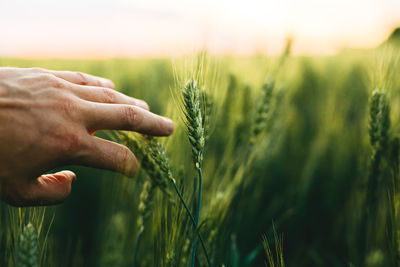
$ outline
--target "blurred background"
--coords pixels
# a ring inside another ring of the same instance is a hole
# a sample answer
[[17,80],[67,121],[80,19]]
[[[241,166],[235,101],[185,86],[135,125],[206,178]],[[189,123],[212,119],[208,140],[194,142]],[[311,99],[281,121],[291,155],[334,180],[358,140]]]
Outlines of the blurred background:
[[200,48],[220,54],[251,55],[257,53],[279,54],[288,36],[296,40],[293,46],[293,54],[332,54],[345,47],[370,48],[380,44],[400,22],[399,14],[400,4],[399,0],[330,0],[320,1],[316,0],[248,1],[213,1],[209,0],[195,1],[176,0],[166,1],[159,0],[139,1],[117,0],[113,1],[99,0],[80,1],[76,0],[62,1],[41,0],[35,1],[18,0],[14,1],[1,1],[0,6],[0,32],[2,39],[0,46],[0,55],[9,57],[48,58],[101,58],[124,57],[155,57],[177,55],[193,52]]
[[[206,242],[214,266],[284,266],[278,258],[281,254],[287,266],[399,266],[399,199],[400,61],[400,0],[394,0],[210,1],[157,0],[141,1],[115,0],[26,1],[0,1],[0,66],[31,67],[79,71],[112,79],[121,92],[147,101],[154,112],[172,117],[177,127],[174,136],[160,139],[167,152],[174,176],[186,199],[192,206],[195,199],[193,190],[194,170],[182,113],[176,102],[187,79],[196,74],[192,67],[199,59],[205,60],[202,86],[207,94],[209,132],[204,157],[204,190],[200,230]],[[75,166],[69,166],[79,177],[73,186],[71,195],[63,204],[45,209],[16,208],[0,203],[0,266],[16,266],[20,235],[24,225],[30,221],[41,231],[39,235],[40,262],[42,266],[132,266],[137,242],[140,195],[148,178],[142,169],[133,181],[112,172]],[[194,231],[180,206],[156,189],[141,241],[136,266],[189,266]],[[367,200],[375,149],[370,140],[371,96],[374,90],[384,96],[390,109],[390,128],[383,138],[387,142],[378,171],[373,202]],[[278,245],[278,257],[272,256],[275,265],[266,262],[271,258],[263,247],[268,243],[273,251]],[[199,250],[196,266],[207,266],[204,254]],[[365,216],[372,203],[377,209],[376,216]],[[110,139],[109,132],[103,131],[97,135]],[[267,90],[271,79],[274,83],[272,92]],[[198,56],[199,49],[207,52]]]

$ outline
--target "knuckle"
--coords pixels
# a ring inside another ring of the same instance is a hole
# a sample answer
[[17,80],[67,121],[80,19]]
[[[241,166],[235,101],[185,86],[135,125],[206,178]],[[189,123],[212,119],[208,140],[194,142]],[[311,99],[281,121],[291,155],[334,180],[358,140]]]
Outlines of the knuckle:
[[102,88],[101,90],[103,98],[103,101],[101,102],[108,103],[115,103],[116,101],[116,95],[114,91],[110,89],[106,88]]
[[39,73],[43,73],[48,72],[44,69],[39,67],[31,67],[33,68],[28,68],[29,71]]
[[123,113],[122,115],[124,120],[130,128],[136,128],[136,126],[140,124],[143,118],[142,114],[140,113],[136,107],[132,106],[125,106],[123,109]]
[[94,84],[95,85],[99,87],[103,87],[107,85],[99,79],[95,79],[93,80]]
[[58,109],[64,112],[65,113],[72,115],[73,114],[77,111],[77,104],[75,100],[72,96],[73,95],[66,94],[62,94],[64,95],[60,95],[57,105]]
[[49,73],[42,73],[44,74],[40,74],[40,79],[44,80],[46,83],[47,87],[58,88],[64,88],[66,87],[66,83],[61,79],[60,79],[53,75]]
[[82,85],[88,85],[89,83],[89,79],[86,74],[85,74],[81,72],[76,72],[77,79],[79,84]]
[[61,153],[65,155],[74,155],[80,150],[83,145],[83,142],[80,134],[70,131],[72,132],[66,132],[62,134],[61,139],[62,137],[62,142],[60,146],[59,145],[60,151]]
[[46,73],[39,73],[34,76],[34,77],[41,80],[46,81],[46,82],[50,80],[54,77],[52,74]]
[[[66,123],[81,124],[83,120],[84,103],[80,99],[69,92],[59,91],[53,90],[49,90],[42,96],[50,99],[46,103],[48,109],[49,109],[56,115],[61,119],[61,122]],[[62,132],[66,130],[61,129]]]

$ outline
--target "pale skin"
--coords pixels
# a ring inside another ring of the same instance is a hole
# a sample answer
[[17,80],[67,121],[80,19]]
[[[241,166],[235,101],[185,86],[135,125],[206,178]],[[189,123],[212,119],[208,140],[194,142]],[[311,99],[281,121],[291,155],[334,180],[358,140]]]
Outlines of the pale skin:
[[78,72],[45,70],[40,68],[0,68],[0,194],[4,201],[15,206],[51,205],[63,202],[70,194],[72,182],[76,180],[76,174],[67,170],[51,174],[44,174],[53,169],[68,165],[79,165],[116,171],[132,177],[137,173],[138,163],[133,153],[125,146],[93,136],[94,131],[106,129],[134,131],[155,136],[167,136],[173,133],[174,126],[171,120],[150,112],[148,106],[144,101],[129,97],[114,90],[114,84],[106,79]]

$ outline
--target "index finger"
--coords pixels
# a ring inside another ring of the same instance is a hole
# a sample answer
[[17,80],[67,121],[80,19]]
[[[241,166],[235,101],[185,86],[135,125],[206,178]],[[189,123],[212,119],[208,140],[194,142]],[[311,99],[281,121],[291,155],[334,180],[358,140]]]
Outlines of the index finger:
[[136,131],[145,134],[160,136],[166,136],[171,135],[174,129],[174,124],[170,119],[157,115],[147,110],[133,105],[123,104],[110,104],[91,102],[86,101],[86,107],[83,114],[87,129],[90,132],[107,129],[112,130],[121,130]]

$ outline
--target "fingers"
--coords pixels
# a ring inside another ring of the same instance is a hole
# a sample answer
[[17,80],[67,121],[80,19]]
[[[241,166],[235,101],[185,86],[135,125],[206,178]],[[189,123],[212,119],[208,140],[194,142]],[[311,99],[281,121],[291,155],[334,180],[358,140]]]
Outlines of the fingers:
[[89,147],[83,154],[79,159],[78,165],[81,165],[95,168],[99,168],[114,171],[116,171],[131,177],[135,176],[138,170],[138,163],[133,153],[126,147],[122,145],[103,139],[96,137],[91,137],[91,143]]
[[109,88],[103,87],[87,86],[73,85],[70,90],[76,95],[81,98],[88,101],[101,103],[124,104],[128,104],[137,106],[147,110],[149,110],[149,107],[145,101],[133,98],[125,95],[119,92]]
[[86,125],[89,132],[104,129],[126,130],[133,131],[156,136],[167,136],[173,133],[174,125],[170,119],[160,116],[138,107],[130,105],[117,104],[89,103],[88,101],[87,110],[85,111]]
[[138,106],[147,110],[149,110],[149,107],[145,101],[129,97],[112,89],[114,88],[114,84],[110,80],[102,78],[79,72],[65,71],[58,71],[39,69],[35,68],[36,71],[41,72],[45,72],[53,75],[57,77],[70,83],[70,86],[66,86],[66,89],[73,92],[74,94],[83,99],[88,101],[104,103],[123,104],[129,104]]
[[52,174],[46,174],[42,175],[32,182],[27,184],[21,183],[17,184],[13,190],[6,196],[5,201],[12,205],[21,207],[26,206],[53,205],[61,203],[68,197],[71,191],[71,184],[76,179],[76,175],[70,171],[62,171]]
[[96,86],[111,88],[115,88],[113,82],[107,79],[80,72],[64,71],[58,71],[48,70],[48,72],[60,78],[75,84],[81,85]]
[[[53,205],[61,203],[70,195],[71,189],[71,185],[76,179],[76,175],[70,171],[63,171],[52,174],[46,174],[42,175],[32,182],[26,183],[21,182],[14,184],[3,191],[3,197],[6,202],[14,206],[22,207],[25,206],[32,206]],[[120,172],[128,176],[135,176],[138,169],[138,163],[132,152],[127,148],[119,144],[95,137],[92,137],[92,145],[85,155],[80,158],[78,164],[90,167],[99,168]]]

